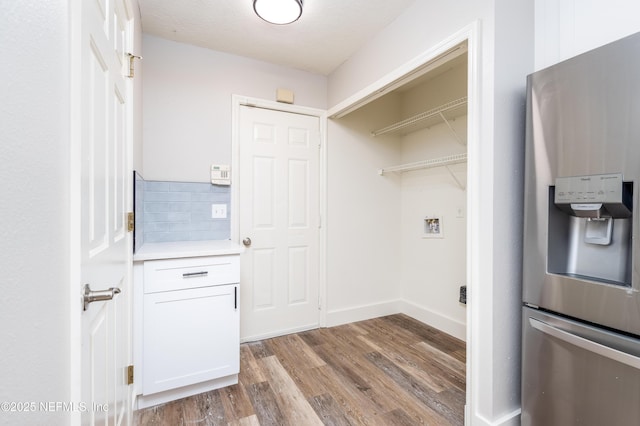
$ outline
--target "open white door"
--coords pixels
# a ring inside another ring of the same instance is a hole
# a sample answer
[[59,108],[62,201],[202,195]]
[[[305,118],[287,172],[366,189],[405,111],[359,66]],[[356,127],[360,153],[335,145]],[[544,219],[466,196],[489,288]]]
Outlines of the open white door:
[[80,28],[80,63],[81,83],[78,96],[80,107],[79,137],[80,165],[71,165],[81,169],[79,194],[81,213],[80,248],[81,282],[76,283],[78,295],[83,294],[88,284],[98,300],[89,304],[72,306],[72,310],[81,310],[81,358],[80,373],[81,420],[83,425],[112,425],[129,424],[131,419],[131,387],[127,382],[127,368],[131,361],[130,266],[131,237],[127,230],[127,211],[131,202],[130,148],[128,83],[124,73],[128,68],[126,49],[129,38],[130,19],[123,0],[111,1],[97,0],[76,3],[81,21]]
[[241,263],[241,308],[241,339],[247,341],[319,327],[319,179],[320,117],[240,105],[238,125],[239,163],[239,225],[240,239],[246,246]]

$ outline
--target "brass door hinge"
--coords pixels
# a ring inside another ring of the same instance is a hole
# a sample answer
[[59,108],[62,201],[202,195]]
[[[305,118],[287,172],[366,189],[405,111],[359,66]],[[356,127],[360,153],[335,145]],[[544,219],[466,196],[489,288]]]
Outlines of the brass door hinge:
[[134,212],[128,212],[127,215],[127,226],[128,232],[130,232],[134,231],[135,225],[135,216]]
[[133,365],[129,365],[127,368],[127,384],[130,385],[134,383],[134,367]]
[[129,66],[128,75],[125,76],[129,78],[134,78],[134,60],[137,59],[142,59],[142,57],[140,56],[134,55],[130,53],[126,54],[129,60]]

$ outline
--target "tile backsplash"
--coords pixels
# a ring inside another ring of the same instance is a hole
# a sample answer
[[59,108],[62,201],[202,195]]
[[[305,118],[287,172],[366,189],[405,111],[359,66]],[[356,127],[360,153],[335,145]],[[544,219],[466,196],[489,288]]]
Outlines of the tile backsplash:
[[[141,202],[143,209],[142,213],[143,217],[142,237],[143,243],[204,240],[225,240],[230,238],[230,186],[218,186],[207,183],[144,181],[144,192]],[[212,219],[212,204],[225,204],[227,208],[227,218],[221,219]],[[136,243],[136,248],[142,246]],[[140,209],[136,208],[137,215]]]

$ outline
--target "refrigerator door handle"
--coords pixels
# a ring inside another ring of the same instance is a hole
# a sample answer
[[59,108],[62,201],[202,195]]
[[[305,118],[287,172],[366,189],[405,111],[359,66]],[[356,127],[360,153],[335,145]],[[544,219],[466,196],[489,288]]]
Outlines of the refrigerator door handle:
[[640,358],[635,356],[601,344],[558,328],[533,318],[528,318],[531,326],[540,331],[573,345],[634,368],[640,369]]

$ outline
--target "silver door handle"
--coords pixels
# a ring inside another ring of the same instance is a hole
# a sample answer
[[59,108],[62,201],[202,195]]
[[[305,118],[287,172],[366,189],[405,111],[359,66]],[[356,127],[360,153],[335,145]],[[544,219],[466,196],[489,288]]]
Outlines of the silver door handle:
[[242,240],[244,241],[242,241],[245,247],[249,247],[252,243],[251,239],[248,237],[247,237]]
[[113,287],[106,290],[101,290],[95,291],[91,290],[89,284],[85,284],[84,288],[83,297],[83,310],[86,311],[89,304],[93,302],[100,301],[105,301],[113,299],[113,297],[121,292],[120,288]]
[[558,328],[533,318],[528,318],[531,326],[542,332],[557,338],[568,343],[610,359],[640,370],[640,358],[622,351],[609,347]]

